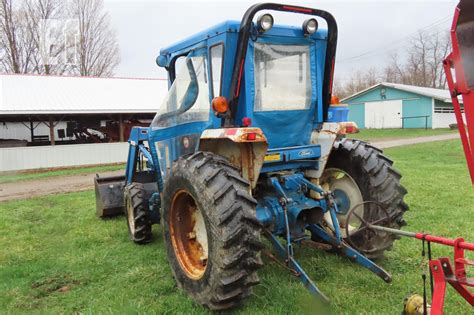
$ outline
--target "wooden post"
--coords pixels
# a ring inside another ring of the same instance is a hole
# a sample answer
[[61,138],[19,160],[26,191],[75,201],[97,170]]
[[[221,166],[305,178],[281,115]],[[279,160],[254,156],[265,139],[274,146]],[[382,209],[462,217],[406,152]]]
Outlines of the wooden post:
[[119,114],[119,140],[120,142],[124,142],[124,131],[123,118],[121,114]]
[[34,129],[33,122],[30,116],[30,126],[31,140],[32,144],[34,141]]
[[53,145],[54,147],[55,143],[54,130],[54,126],[53,117],[51,116],[49,116],[49,123],[50,133],[50,137],[51,145]]

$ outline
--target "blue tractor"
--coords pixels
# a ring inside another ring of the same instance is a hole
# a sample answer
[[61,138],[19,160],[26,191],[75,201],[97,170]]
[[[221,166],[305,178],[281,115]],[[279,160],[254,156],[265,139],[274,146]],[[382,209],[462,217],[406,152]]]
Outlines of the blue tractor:
[[[347,121],[347,109],[331,96],[337,37],[337,23],[330,13],[321,10],[290,5],[266,3],[251,6],[240,21],[227,21],[161,50],[156,63],[168,71],[169,92],[149,128],[137,127],[132,129],[125,177],[96,178],[97,211],[101,218],[125,212],[131,239],[140,245],[152,240],[152,224],[161,222],[164,241],[172,271],[178,285],[196,301],[213,310],[227,309],[238,305],[250,295],[252,286],[260,282],[256,272],[261,266],[262,235],[267,238],[281,260],[317,298],[328,300],[295,259],[293,245],[309,243],[336,252],[367,268],[389,283],[392,276],[372,261],[392,246],[395,237],[391,234],[370,235],[370,231],[353,225],[349,215],[375,222],[380,213],[389,218],[388,226],[398,229],[404,224],[403,215],[408,208],[403,199],[406,191],[400,184],[400,174],[392,168],[392,162],[377,149],[362,141],[345,138],[347,134],[357,132],[357,125]],[[276,26],[270,10],[302,15],[302,26]]]

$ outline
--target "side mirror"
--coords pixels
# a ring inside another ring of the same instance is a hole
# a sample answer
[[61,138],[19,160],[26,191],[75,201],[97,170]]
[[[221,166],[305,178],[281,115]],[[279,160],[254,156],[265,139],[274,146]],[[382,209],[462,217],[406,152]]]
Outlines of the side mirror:
[[161,67],[166,67],[167,65],[167,60],[166,56],[162,55],[159,55],[156,59],[156,64]]

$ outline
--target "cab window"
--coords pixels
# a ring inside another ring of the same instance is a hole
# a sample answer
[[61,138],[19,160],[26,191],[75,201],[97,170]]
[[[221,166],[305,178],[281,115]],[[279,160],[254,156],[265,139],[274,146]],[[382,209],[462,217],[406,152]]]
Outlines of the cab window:
[[224,48],[224,44],[219,44],[211,47],[210,49],[211,71],[212,83],[213,97],[221,96],[222,94],[221,86],[223,58]]
[[209,118],[210,107],[208,79],[207,78],[207,59],[205,55],[193,55],[187,57],[179,68],[176,78],[173,82],[151,125],[150,127],[161,128],[194,121],[207,121]]
[[312,91],[310,59],[310,51],[308,45],[282,45],[262,43],[255,43],[254,48],[254,72],[255,88],[254,111],[261,111],[290,110],[302,110],[310,108]]

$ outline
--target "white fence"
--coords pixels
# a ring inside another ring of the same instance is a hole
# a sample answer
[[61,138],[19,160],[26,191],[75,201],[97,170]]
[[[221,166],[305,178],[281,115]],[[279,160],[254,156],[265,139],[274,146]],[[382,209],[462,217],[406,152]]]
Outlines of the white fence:
[[[449,113],[443,112],[445,113],[440,113],[434,112],[432,118],[432,127],[433,129],[440,128],[449,128],[449,125],[457,123],[456,118],[454,112]],[[465,122],[465,114],[463,114],[463,118]]]
[[0,171],[14,171],[45,168],[53,168],[103,164],[117,163],[126,162],[128,154],[128,142],[121,143],[82,144],[72,145],[64,145],[48,146],[26,147],[0,148]]

